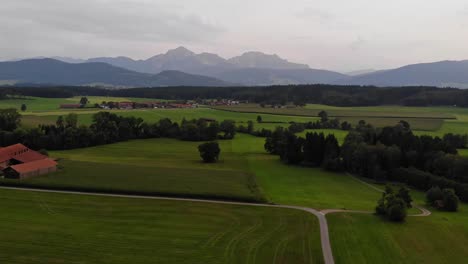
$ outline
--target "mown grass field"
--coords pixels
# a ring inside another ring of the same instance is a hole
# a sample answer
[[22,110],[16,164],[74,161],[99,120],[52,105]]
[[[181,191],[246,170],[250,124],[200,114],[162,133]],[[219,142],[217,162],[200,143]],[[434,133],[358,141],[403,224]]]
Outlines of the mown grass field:
[[[197,147],[200,142],[186,142],[173,139],[158,139],[138,140],[96,147],[57,152],[50,152],[51,156],[61,159],[60,164],[61,168],[59,172],[44,176],[30,179],[20,182],[25,184],[45,187],[83,189],[100,191],[137,193],[227,199],[258,201],[264,201],[263,196],[256,183],[255,176],[248,171],[243,169],[247,163],[246,159],[241,155],[248,149],[250,141],[256,138],[250,137],[244,139],[243,144],[234,144],[230,141],[221,141],[222,154],[219,162],[215,164],[206,164],[201,162]],[[15,181],[2,180],[6,183]]]
[[[229,112],[216,110],[207,108],[195,108],[191,109],[149,109],[143,110],[139,109],[133,110],[106,110],[122,116],[130,116],[139,117],[150,123],[156,122],[163,118],[170,118],[171,120],[179,122],[183,119],[189,119],[208,118],[220,121],[228,119],[236,121],[240,125],[242,124],[247,125],[248,120],[256,122],[258,114]],[[72,112],[78,114],[78,118],[79,124],[89,125],[92,121],[92,116],[102,110],[96,109],[88,110],[71,110],[49,111],[37,113],[23,113],[23,118],[22,125],[28,127],[34,127],[41,123],[52,124],[57,120],[58,116],[67,114]],[[290,122],[306,122],[318,120],[316,117],[282,116],[267,114],[261,114],[262,118],[266,123],[256,124],[257,129],[265,128],[269,129],[273,129],[277,126],[288,126]],[[279,123],[268,123],[270,122],[281,122]]]
[[322,209],[327,208],[372,209],[378,195],[346,175],[327,172],[317,169],[288,166],[281,163],[278,157],[266,153],[263,148],[264,138],[240,134],[233,140],[220,141],[221,153],[220,161],[215,164],[204,164],[200,160],[197,148],[199,143],[167,139],[158,139],[138,140],[90,148],[49,153],[52,157],[60,158],[61,170],[57,173],[21,181],[22,184],[44,187],[82,189],[99,191],[140,193],[242,200],[266,201],[275,203],[299,205]]
[[220,107],[216,107],[216,109],[240,112],[241,113],[267,113],[281,115],[288,115],[316,117],[321,110],[327,111],[330,117],[337,117],[341,120],[350,122],[356,125],[361,119],[377,127],[392,126],[401,120],[405,120],[409,122],[414,130],[420,133],[436,134],[437,135],[453,131],[461,133],[467,133],[468,127],[468,109],[453,107],[413,107],[391,106],[363,107],[337,107],[331,106],[310,104],[304,107],[290,108],[262,108],[254,104],[248,104],[244,105]]
[[[341,213],[326,215],[329,223],[331,241],[336,263],[461,263],[465,263],[468,256],[466,249],[468,241],[468,205],[461,204],[459,212],[455,213],[438,211],[428,207],[433,213],[427,217],[408,217],[404,223],[393,223],[374,215]],[[424,193],[417,191],[412,191],[412,196],[416,203],[424,206]]]
[[[275,261],[281,263],[306,263],[322,261],[316,221],[313,216],[290,210],[210,205],[194,203],[150,201],[131,201],[127,199],[79,197],[48,194],[20,194],[10,191],[1,191],[3,209],[0,233],[13,243],[0,242],[0,260],[9,260],[23,252],[27,252],[24,258],[16,258],[5,263],[85,263],[83,256],[104,263],[127,263],[135,251],[141,258],[132,259],[132,263],[144,263],[150,257],[164,263],[270,263]],[[200,161],[197,149],[199,142],[187,142],[171,139],[138,140],[91,148],[52,152],[51,156],[60,158],[60,172],[27,180],[21,183],[34,186],[102,191],[258,201],[311,207],[321,209],[373,210],[381,194],[345,174],[326,172],[319,169],[283,165],[277,156],[268,155],[263,148],[265,139],[237,133],[235,140],[220,141],[222,153],[219,164],[205,164]],[[327,216],[336,263],[464,263],[468,256],[465,249],[468,242],[468,205],[462,205],[459,213],[434,212],[430,217],[409,217],[404,224],[391,223],[373,215],[355,214],[332,214]],[[406,120],[416,129],[415,133],[441,136],[446,133],[466,134],[468,130],[468,110],[456,108],[369,107],[361,108],[339,108],[326,106],[308,105],[305,109],[309,111],[326,110],[332,113],[348,113],[347,120],[364,119],[375,125]],[[121,115],[142,117],[148,123],[167,117],[179,122],[182,118],[199,118],[232,119],[241,124],[256,120],[257,113],[242,113],[203,108],[193,109],[166,109],[113,111]],[[256,129],[286,126],[289,121],[302,122],[317,120],[316,116],[293,116],[261,113],[263,121],[284,123],[255,123]],[[45,110],[24,115],[23,124],[34,126],[46,120],[53,123],[57,117],[68,112]],[[80,124],[90,124],[93,110],[78,110]],[[318,132],[334,133],[341,143],[348,132],[338,130],[314,130]],[[423,204],[423,193],[411,191],[418,204]],[[42,244],[28,242],[39,237],[47,240]],[[106,244],[97,251],[91,252],[97,245]],[[460,150],[460,154],[468,157],[468,150]],[[50,219],[60,224],[50,227]],[[406,117],[391,118],[391,113]],[[9,230],[12,221],[19,224]],[[23,237],[32,238],[25,242]]]
[[[305,107],[276,109],[272,108],[262,108],[254,104],[209,108],[185,109],[162,109],[110,110],[118,115],[141,117],[147,122],[156,122],[162,118],[169,118],[174,121],[180,121],[184,118],[188,119],[199,118],[212,118],[218,120],[230,119],[235,121],[240,125],[254,120],[256,129],[273,129],[278,126],[288,127],[290,122],[306,122],[318,120],[317,115],[319,111],[326,110],[331,117],[338,116],[340,120],[357,124],[361,119],[378,127],[394,125],[401,120],[405,120],[409,122],[416,133],[440,136],[449,132],[461,134],[468,133],[468,109],[452,107],[412,107],[390,106],[366,107],[337,107],[322,105],[314,105],[310,104]],[[92,108],[80,109],[58,109],[59,105],[63,103],[79,103],[79,97],[57,99],[30,97],[22,99],[0,100],[0,108],[13,107],[19,109],[22,103],[28,104],[28,111],[23,113],[22,126],[27,127],[36,127],[40,124],[53,124],[59,115],[65,115],[71,112],[78,114],[80,124],[89,125],[92,121],[92,115],[102,110]],[[90,105],[104,101],[132,101],[139,102],[157,99],[133,98],[99,97],[89,96]],[[255,123],[258,114],[262,116],[264,123]]]
[[[432,118],[449,119],[454,119],[455,115],[450,108],[440,108],[440,111],[427,111],[426,107],[412,107],[390,106],[364,107],[339,107],[313,104],[309,104],[304,107],[291,107],[281,108],[261,107],[257,104],[243,104],[235,106],[227,106],[215,107],[218,109],[241,112],[248,112],[271,113],[286,115],[317,116],[320,111],[324,110],[328,112],[330,117],[385,117],[389,118],[394,117]],[[458,108],[452,108],[455,110]]]
[[462,149],[458,150],[459,155],[460,155],[468,157],[468,149]]
[[[63,109],[60,109],[60,104],[78,104],[81,98],[80,96],[68,98],[44,98],[25,96],[27,97],[16,98],[18,97],[2,100],[0,100],[0,108],[15,108],[20,110],[22,104],[26,104],[27,108],[26,113],[44,112],[51,111],[63,111]],[[159,99],[131,98],[115,97],[88,96],[87,97],[89,101],[88,105],[93,107],[96,103],[100,104],[104,101],[110,102],[109,101],[117,102],[126,101],[138,102],[153,101],[162,101]],[[77,109],[71,111],[84,111],[88,109]]]
[[190,202],[153,200],[43,193],[5,190],[0,190],[0,207],[3,211],[0,215],[0,263],[16,264],[33,263],[110,263],[114,264],[165,263],[323,263],[317,219],[312,215],[298,210]]

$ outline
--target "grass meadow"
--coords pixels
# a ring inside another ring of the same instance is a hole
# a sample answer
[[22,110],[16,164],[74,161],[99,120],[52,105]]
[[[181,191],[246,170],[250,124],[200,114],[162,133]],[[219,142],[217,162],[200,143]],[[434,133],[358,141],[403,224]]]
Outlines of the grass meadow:
[[[324,110],[328,112],[330,117],[378,117],[382,118],[401,117],[426,118],[454,119],[455,115],[451,108],[439,108],[439,111],[427,111],[426,107],[412,107],[390,106],[362,107],[339,107],[313,104],[309,104],[304,107],[297,107],[275,108],[267,107],[263,108],[256,104],[243,104],[236,106],[229,106],[215,107],[218,109],[241,112],[273,113],[277,114],[286,115],[313,116],[317,116],[320,111]],[[453,108],[454,112],[458,108]]]
[[[136,200],[53,194],[23,193],[1,190],[2,218],[2,235],[0,260],[13,260],[6,263],[89,263],[88,258],[104,263],[145,263],[148,257],[157,257],[156,262],[189,263],[318,263],[322,262],[316,218],[298,211],[278,209],[162,201]],[[60,170],[56,173],[19,182],[31,186],[112,192],[135,193],[253,201],[305,206],[320,209],[374,210],[379,193],[346,174],[326,172],[320,169],[282,165],[277,156],[267,154],[263,147],[265,139],[237,133],[235,140],[219,141],[221,149],[220,161],[214,165],[201,163],[197,148],[200,142],[186,142],[173,139],[155,139],[137,140],[83,149],[50,152],[51,157],[60,158]],[[430,217],[408,217],[404,224],[391,223],[373,215],[341,213],[328,215],[331,241],[336,263],[464,263],[468,256],[466,249],[468,242],[468,205],[462,204],[459,213],[434,212]],[[239,124],[256,120],[258,109],[265,112],[260,114],[266,123],[255,123],[255,129],[287,126],[290,121],[304,122],[317,120],[316,113],[322,109],[353,123],[363,119],[377,126],[392,125],[402,119],[409,121],[416,133],[437,136],[447,133],[468,134],[468,109],[449,107],[336,107],[308,104],[305,108],[291,109],[249,108],[254,106],[238,106],[234,112],[206,108],[188,109],[112,110],[120,115],[141,117],[149,123],[166,117],[176,121],[195,118],[233,119]],[[44,122],[54,123],[56,118],[69,112],[51,108],[60,99],[41,99],[23,115],[23,126],[35,126]],[[77,110],[80,124],[89,124],[94,110]],[[333,133],[341,143],[348,132],[339,130],[306,130],[301,135],[311,131]],[[418,204],[424,204],[424,194],[412,190],[412,195]],[[461,155],[468,156],[468,150],[459,150]],[[0,108],[7,104],[0,101]],[[41,243],[30,242],[41,239]]]
[[468,133],[468,109],[453,107],[413,107],[391,106],[361,107],[337,107],[331,106],[310,104],[305,107],[275,109],[277,108],[262,108],[254,104],[223,107],[216,107],[216,109],[232,111],[236,111],[242,113],[268,113],[272,114],[316,117],[321,110],[327,111],[330,117],[337,117],[341,120],[350,122],[355,124],[362,120],[372,124],[377,127],[390,126],[395,124],[401,120],[405,120],[409,122],[414,130],[420,133],[425,133],[434,135],[438,135],[451,132],[454,133]]
[[[379,195],[345,174],[326,172],[320,169],[316,169],[288,166],[280,162],[277,156],[267,154],[263,149],[264,139],[248,135],[238,134],[234,140],[219,141],[221,150],[220,162],[213,164],[205,164],[200,161],[196,142],[187,142],[171,139],[157,139],[137,140],[96,147],[66,151],[50,152],[51,156],[60,159],[61,168],[59,172],[19,182],[24,185],[33,186],[114,192],[153,194],[252,201],[265,201],[273,203],[299,205],[322,209],[329,208],[364,209],[372,209]],[[12,181],[1,180],[8,183]]]
[[[330,237],[336,263],[447,263],[464,263],[468,256],[466,249],[468,242],[468,205],[460,204],[459,212],[442,212],[428,207],[432,213],[429,217],[408,217],[404,223],[396,223],[388,221],[374,215],[342,213],[327,215],[330,231]],[[412,190],[412,196],[417,204],[424,205],[424,193]]]
[[459,155],[461,155],[467,157],[468,157],[468,149],[460,149],[459,151],[458,149]]
[[114,264],[141,263],[252,263],[323,263],[317,219],[313,215],[298,210],[190,202],[106,197],[0,190],[0,206],[2,210],[0,225],[1,234],[0,247],[0,262],[12,264],[35,263],[110,263]]

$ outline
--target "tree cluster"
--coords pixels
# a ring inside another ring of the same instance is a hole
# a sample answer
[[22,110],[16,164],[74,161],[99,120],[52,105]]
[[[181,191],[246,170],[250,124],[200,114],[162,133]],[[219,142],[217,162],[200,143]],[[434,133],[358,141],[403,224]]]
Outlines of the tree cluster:
[[428,204],[438,209],[454,212],[458,210],[459,199],[454,190],[452,189],[446,188],[442,190],[437,186],[434,186],[426,192],[426,200]]
[[20,116],[15,109],[9,109],[7,110],[0,110],[0,145],[4,146],[18,143],[22,143],[33,149],[46,149],[53,150],[78,148],[106,144],[133,139],[154,138],[163,137],[174,138],[191,141],[198,141],[222,139],[233,139],[236,133],[234,121],[226,120],[219,124],[215,121],[209,122],[203,119],[186,121],[188,120],[183,120],[181,125],[166,118],[160,120],[157,123],[149,124],[145,122],[140,118],[119,116],[113,113],[105,112],[100,112],[93,115],[93,120],[90,126],[78,125],[78,116],[72,113],[65,116],[58,117],[56,123],[52,125],[41,125],[37,128],[25,129],[18,126],[20,122]]
[[330,135],[326,136],[322,133],[307,133],[304,139],[299,137],[289,130],[278,126],[266,139],[264,146],[267,152],[275,155],[279,155],[282,161],[288,164],[301,164],[307,166],[321,166],[329,170],[341,171],[342,165],[340,157],[340,147],[338,141],[334,135]]
[[349,171],[360,175],[364,177],[372,178],[378,180],[385,180],[391,178],[392,171],[400,167],[414,167],[434,174],[440,176],[462,182],[468,182],[468,177],[465,172],[468,167],[468,159],[457,155],[457,148],[462,147],[466,147],[466,142],[462,143],[460,139],[466,138],[465,136],[451,135],[447,135],[442,138],[423,135],[419,136],[413,134],[408,123],[402,120],[400,123],[392,127],[386,127],[382,129],[376,129],[369,125],[362,122],[357,126],[356,130],[352,131],[348,134],[342,147],[342,155],[345,168]]
[[381,215],[387,217],[391,221],[399,222],[404,221],[407,215],[407,208],[411,208],[412,199],[409,193],[409,190],[405,187],[400,187],[397,193],[391,186],[386,186],[385,190],[378,202],[375,210],[377,215]]

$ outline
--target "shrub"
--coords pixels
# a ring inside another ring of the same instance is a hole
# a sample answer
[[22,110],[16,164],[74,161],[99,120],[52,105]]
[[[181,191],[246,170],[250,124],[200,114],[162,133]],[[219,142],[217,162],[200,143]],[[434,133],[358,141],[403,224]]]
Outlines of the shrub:
[[453,189],[445,189],[442,191],[443,195],[443,209],[447,211],[455,212],[458,210],[458,206],[459,200],[455,193]]
[[[387,210],[387,215],[390,221],[400,222],[403,221],[406,217],[407,216],[406,207],[398,201],[397,200],[394,204],[390,205],[388,209]],[[403,201],[400,199],[401,202],[405,202]]]
[[434,186],[426,192],[426,201],[429,205],[434,206],[436,202],[437,201],[441,201],[443,198],[443,194],[441,189],[437,186]]

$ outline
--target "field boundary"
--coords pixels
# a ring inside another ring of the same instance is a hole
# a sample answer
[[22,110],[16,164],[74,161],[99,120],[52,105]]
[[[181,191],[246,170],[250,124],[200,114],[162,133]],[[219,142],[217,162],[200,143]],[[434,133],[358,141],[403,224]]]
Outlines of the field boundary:
[[[227,196],[211,194],[189,194],[165,192],[150,191],[146,192],[126,190],[116,190],[104,188],[83,187],[73,186],[56,186],[44,184],[40,184],[21,182],[12,182],[0,181],[0,188],[21,188],[33,190],[42,190],[62,192],[92,193],[96,193],[112,195],[124,195],[146,197],[165,197],[179,199],[198,199],[202,200],[225,201],[235,202],[252,203],[273,204],[268,202],[267,199],[263,197],[252,198],[244,197]],[[262,196],[262,193],[258,194]]]
[[[457,120],[456,116],[450,117],[431,117],[409,116],[366,116],[344,115],[335,115],[329,114],[329,117],[344,118],[384,118],[389,119],[396,118],[400,118],[405,119],[403,118],[419,119],[440,120]],[[260,111],[239,111],[227,109],[218,108],[210,107],[210,109],[221,111],[240,113],[261,114],[275,115],[282,116],[287,116],[308,117],[312,118],[314,117],[318,118],[318,116],[314,116],[302,114],[297,114],[289,113],[291,114],[283,113],[259,112]]]

